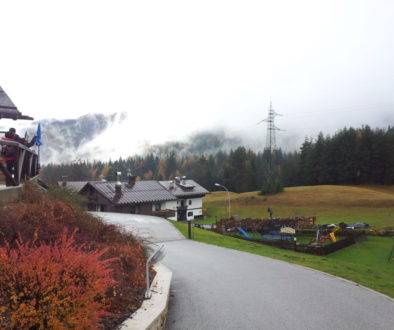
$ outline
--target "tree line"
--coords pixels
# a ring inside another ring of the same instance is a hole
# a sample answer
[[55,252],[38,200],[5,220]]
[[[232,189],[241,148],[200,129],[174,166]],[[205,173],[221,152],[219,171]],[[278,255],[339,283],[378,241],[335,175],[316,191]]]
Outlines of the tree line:
[[66,176],[69,181],[99,180],[104,179],[111,181],[116,179],[116,172],[122,172],[122,179],[126,181],[126,176],[129,171],[141,179],[168,180],[178,176],[184,176],[194,180],[209,190],[216,190],[214,183],[220,183],[232,191],[239,192],[260,190],[266,181],[270,181],[273,177],[284,186],[315,185],[326,184],[394,184],[394,128],[380,129],[371,129],[368,125],[357,129],[351,128],[344,128],[332,136],[324,136],[321,132],[316,139],[306,138],[299,151],[285,152],[281,150],[257,152],[241,147],[235,149],[228,152],[222,151],[207,155],[201,154],[178,156],[174,150],[164,154],[156,155],[152,152],[143,156],[136,156],[105,162],[98,161],[92,162],[82,162],[67,164],[48,164],[43,169],[43,178],[51,184],[61,180],[62,176]]

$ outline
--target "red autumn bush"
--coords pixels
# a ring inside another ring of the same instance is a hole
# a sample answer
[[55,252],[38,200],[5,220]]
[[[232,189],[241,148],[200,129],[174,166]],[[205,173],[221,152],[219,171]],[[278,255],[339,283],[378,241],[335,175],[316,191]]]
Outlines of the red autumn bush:
[[107,250],[95,250],[88,252],[82,250],[83,246],[75,246],[73,234],[68,238],[65,231],[61,237],[50,244],[45,243],[37,245],[35,241],[23,243],[22,239],[17,240],[17,247],[12,249],[9,243],[0,248],[0,323],[2,328],[25,329],[40,329],[44,328],[63,329],[75,328],[80,329],[91,329],[97,327],[97,323],[103,315],[107,314],[108,300],[105,293],[116,283],[111,276],[110,264],[114,259],[102,259]]
[[[8,204],[0,208],[0,246],[7,251],[19,251],[22,242],[30,241],[29,245],[31,249],[51,246],[58,244],[65,230],[73,233],[73,246],[81,253],[91,253],[97,251],[103,251],[101,258],[113,260],[107,266],[111,270],[110,277],[114,281],[107,290],[105,294],[107,315],[96,325],[106,329],[112,328],[128,317],[141,303],[146,285],[145,278],[146,248],[142,242],[135,238],[132,234],[121,231],[117,226],[107,224],[81,209],[78,205],[72,203],[72,196],[63,196],[57,192],[55,197],[50,194],[39,191],[31,185],[27,185],[20,201]],[[4,322],[11,322],[7,313],[2,313]],[[0,297],[0,308],[5,307],[5,302]],[[60,299],[67,305],[70,301]]]

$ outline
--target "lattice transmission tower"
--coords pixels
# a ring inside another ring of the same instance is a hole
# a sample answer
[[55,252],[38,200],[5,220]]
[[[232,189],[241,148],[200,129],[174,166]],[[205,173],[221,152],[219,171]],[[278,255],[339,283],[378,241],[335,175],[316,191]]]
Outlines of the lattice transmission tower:
[[276,126],[275,123],[275,117],[277,116],[281,116],[283,115],[277,113],[273,108],[272,106],[272,102],[270,100],[270,104],[268,114],[268,118],[267,118],[261,121],[263,122],[267,122],[266,146],[266,149],[271,153],[275,150],[277,149],[276,142],[276,131],[282,130]]
[[273,158],[275,158],[275,153],[273,152],[277,149],[276,142],[276,131],[280,131],[281,129],[276,126],[275,123],[275,117],[278,116],[283,116],[274,110],[272,106],[272,102],[270,100],[270,104],[267,118],[262,120],[257,124],[259,124],[263,122],[267,122],[267,126],[266,145],[265,150],[268,151],[268,173],[267,173],[269,178],[272,179],[274,174],[273,165]]

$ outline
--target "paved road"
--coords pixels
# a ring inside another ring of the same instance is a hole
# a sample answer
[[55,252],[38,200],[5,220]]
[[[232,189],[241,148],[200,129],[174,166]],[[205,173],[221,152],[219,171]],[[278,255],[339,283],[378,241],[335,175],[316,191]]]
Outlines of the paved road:
[[163,261],[173,272],[172,294],[167,324],[167,330],[180,329],[213,329],[217,330],[224,329],[340,329],[351,330],[394,329],[394,302],[389,298],[336,277],[295,265],[259,256],[182,239],[180,235],[167,221],[152,217],[118,214],[102,213],[106,221],[121,224],[146,238],[150,236],[152,241],[165,244],[166,255]]

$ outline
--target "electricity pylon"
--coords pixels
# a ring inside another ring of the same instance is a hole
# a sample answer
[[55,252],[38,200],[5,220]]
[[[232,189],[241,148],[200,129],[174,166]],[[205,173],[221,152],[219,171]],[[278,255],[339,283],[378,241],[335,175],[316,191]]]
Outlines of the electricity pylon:
[[270,177],[272,174],[272,154],[276,149],[277,151],[276,140],[276,131],[282,130],[276,126],[275,123],[275,117],[278,116],[283,116],[274,110],[272,106],[272,102],[270,100],[270,104],[268,112],[268,117],[257,124],[259,124],[263,122],[267,122],[266,146],[264,150],[268,150],[269,154],[269,167]]

